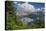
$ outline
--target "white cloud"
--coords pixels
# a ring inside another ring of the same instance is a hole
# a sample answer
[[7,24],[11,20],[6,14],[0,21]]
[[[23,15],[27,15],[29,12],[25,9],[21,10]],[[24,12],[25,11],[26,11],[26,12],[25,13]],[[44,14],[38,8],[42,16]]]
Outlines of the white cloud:
[[17,2],[13,2],[16,4],[17,4]]
[[39,7],[37,10],[41,10]]
[[41,10],[45,9],[46,8],[41,8]]
[[[21,12],[19,13],[25,15],[27,15],[31,13],[36,11],[34,6],[30,4],[26,3],[22,3],[24,4],[18,4],[17,8],[17,12]],[[23,14],[23,13],[24,13],[25,14]]]
[[44,8],[38,8],[35,10],[40,11],[44,11]]
[[41,9],[39,8],[35,9],[38,11],[41,11]]
[[27,21],[27,23],[35,20],[32,19],[27,17],[23,17],[25,18],[21,18],[21,21],[26,23]]
[[31,13],[35,11],[35,10],[34,6],[27,3],[25,3],[21,5],[23,9],[23,11],[27,12],[31,12]]

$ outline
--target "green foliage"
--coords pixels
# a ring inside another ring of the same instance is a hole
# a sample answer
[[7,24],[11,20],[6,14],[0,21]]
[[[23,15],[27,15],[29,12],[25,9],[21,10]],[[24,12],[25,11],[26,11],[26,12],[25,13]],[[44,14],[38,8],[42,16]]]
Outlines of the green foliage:
[[16,10],[14,10],[13,4],[12,0],[11,2],[9,1],[4,2],[6,3],[6,30],[18,29],[20,29],[26,27],[26,25],[20,21],[20,17],[16,15],[15,11],[16,13]]

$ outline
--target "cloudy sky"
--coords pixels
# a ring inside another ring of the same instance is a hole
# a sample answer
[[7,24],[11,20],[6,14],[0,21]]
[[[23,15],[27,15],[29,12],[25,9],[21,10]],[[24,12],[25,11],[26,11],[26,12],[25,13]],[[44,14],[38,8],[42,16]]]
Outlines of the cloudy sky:
[[17,9],[17,11],[22,13],[22,11],[24,15],[26,15],[33,12],[38,11],[42,11],[40,10],[44,9],[44,3],[32,2],[27,2],[17,1],[13,3],[15,4],[15,6]]
[[[31,4],[36,8],[44,8],[44,3],[33,2],[29,2],[27,3]],[[22,2],[18,1],[19,2],[15,2],[13,3],[17,4],[15,3],[20,4],[18,3],[22,4],[26,2]]]

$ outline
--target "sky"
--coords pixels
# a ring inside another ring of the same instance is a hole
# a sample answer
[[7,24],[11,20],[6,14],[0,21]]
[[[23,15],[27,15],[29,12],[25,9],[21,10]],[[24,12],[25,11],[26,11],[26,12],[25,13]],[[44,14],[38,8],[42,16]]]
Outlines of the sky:
[[[17,7],[18,12],[22,12],[20,13],[25,15],[29,14],[33,12],[40,11],[41,11],[45,8],[44,3],[32,2],[25,2],[21,1],[17,1],[15,2],[14,2],[16,9]],[[23,12],[24,12],[24,13],[23,14]],[[25,12],[26,12],[26,13],[25,14]]]
[[[35,6],[35,8],[44,8],[45,6],[44,5],[46,4],[42,3],[34,2],[29,2],[29,4],[31,4]],[[18,5],[20,3],[21,4],[25,3],[23,2],[18,1]]]
[[34,8],[44,8],[44,3],[32,3],[34,2],[30,3],[36,7]]

